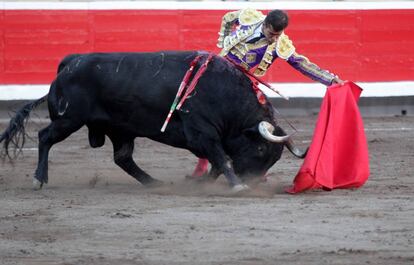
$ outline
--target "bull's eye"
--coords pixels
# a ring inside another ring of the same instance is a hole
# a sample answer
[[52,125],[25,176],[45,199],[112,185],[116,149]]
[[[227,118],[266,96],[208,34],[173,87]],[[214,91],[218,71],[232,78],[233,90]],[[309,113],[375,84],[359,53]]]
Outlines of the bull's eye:
[[262,146],[258,146],[258,149],[257,149],[260,156],[262,156],[264,153],[264,148]]

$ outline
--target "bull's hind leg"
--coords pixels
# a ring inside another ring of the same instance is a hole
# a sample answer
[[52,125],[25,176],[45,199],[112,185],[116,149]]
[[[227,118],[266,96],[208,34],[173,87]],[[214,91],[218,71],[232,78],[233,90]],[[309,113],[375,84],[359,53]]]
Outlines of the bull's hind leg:
[[109,136],[113,144],[114,152],[114,160],[116,164],[120,167],[126,172],[137,180],[144,185],[149,185],[149,184],[153,185],[159,183],[160,181],[153,178],[141,169],[137,165],[134,161],[132,156],[134,148],[134,143],[133,139],[126,139],[122,137]]
[[79,122],[75,122],[71,120],[58,119],[60,120],[54,120],[50,125],[43,129],[39,133],[39,149],[38,151],[39,155],[37,169],[36,169],[33,181],[33,188],[38,189],[42,187],[44,183],[48,183],[48,162],[49,152],[52,146],[57,143],[65,139],[74,132],[78,130],[82,126]]

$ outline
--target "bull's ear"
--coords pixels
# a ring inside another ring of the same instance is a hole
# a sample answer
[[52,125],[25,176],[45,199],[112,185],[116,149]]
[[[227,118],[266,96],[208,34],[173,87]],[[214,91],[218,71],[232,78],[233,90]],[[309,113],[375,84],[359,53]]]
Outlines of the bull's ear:
[[252,139],[256,138],[260,136],[258,129],[258,127],[256,126],[248,128],[247,128],[243,130],[243,134],[247,136],[248,138]]

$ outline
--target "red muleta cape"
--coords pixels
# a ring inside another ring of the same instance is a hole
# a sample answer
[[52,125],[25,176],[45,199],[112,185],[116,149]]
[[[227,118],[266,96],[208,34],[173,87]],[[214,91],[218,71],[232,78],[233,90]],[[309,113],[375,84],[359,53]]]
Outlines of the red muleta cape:
[[362,186],[368,178],[369,174],[369,159],[368,148],[362,120],[357,104],[362,89],[352,82],[347,81],[342,85],[333,85],[328,88],[322,103],[313,138],[304,162],[294,180],[293,186],[285,190],[292,194],[304,191],[309,189],[322,188],[326,190],[331,190],[337,188],[356,188]]

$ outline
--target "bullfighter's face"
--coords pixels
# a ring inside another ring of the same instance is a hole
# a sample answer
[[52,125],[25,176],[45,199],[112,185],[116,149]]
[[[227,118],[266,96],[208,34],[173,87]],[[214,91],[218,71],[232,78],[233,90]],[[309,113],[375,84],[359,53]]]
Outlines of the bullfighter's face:
[[283,30],[279,31],[274,31],[273,27],[271,25],[265,24],[264,24],[262,28],[262,32],[265,36],[265,37],[269,44],[271,44],[277,41],[279,37],[283,34]]

